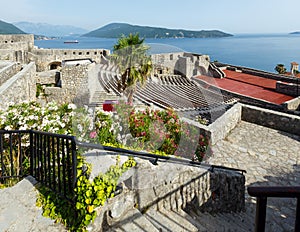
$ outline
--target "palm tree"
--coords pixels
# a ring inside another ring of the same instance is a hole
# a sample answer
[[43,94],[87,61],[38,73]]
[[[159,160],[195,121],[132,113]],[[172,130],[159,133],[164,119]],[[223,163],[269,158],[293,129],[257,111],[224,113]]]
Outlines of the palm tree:
[[121,79],[118,84],[118,90],[126,94],[128,103],[132,103],[133,99],[133,95],[136,90],[137,83],[139,83],[143,85],[147,79],[151,72],[152,68],[152,64],[151,57],[147,53],[149,47],[144,44],[144,39],[140,39],[138,32],[136,35],[131,34],[127,37],[123,35],[119,38],[117,42],[113,47],[113,53],[111,56],[112,59],[118,67],[121,74]]

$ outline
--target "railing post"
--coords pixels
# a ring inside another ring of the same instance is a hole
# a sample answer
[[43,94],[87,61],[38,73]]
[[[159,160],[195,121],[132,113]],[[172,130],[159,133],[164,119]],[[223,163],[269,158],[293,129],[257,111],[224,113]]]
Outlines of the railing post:
[[73,174],[73,189],[75,189],[77,181],[77,159],[76,144],[75,137],[73,137],[71,141],[72,158]]
[[266,212],[267,198],[265,197],[257,197],[256,214],[256,219],[255,231],[258,232],[264,232],[265,230]]
[[29,131],[30,135],[30,175],[33,176],[34,176],[34,146],[33,142],[34,144],[33,137],[33,131],[31,130]]
[[297,205],[296,212],[295,227],[295,232],[298,231],[300,231],[300,197],[297,197]]

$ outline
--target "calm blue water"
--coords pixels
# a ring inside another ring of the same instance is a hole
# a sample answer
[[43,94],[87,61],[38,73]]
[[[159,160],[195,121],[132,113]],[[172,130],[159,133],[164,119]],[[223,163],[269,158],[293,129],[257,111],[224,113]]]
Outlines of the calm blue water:
[[[147,39],[146,41],[151,47],[151,52],[154,53],[184,51],[201,54],[205,54],[209,55],[212,61],[217,60],[221,62],[226,63],[254,68],[267,71],[274,72],[274,67],[279,63],[284,64],[288,70],[292,61],[300,62],[300,35],[295,35],[280,34],[276,35],[237,35],[232,37],[222,38],[190,39]],[[81,49],[97,48],[112,49],[113,44],[118,40],[114,39],[78,37],[69,37],[52,40],[47,40],[35,41],[35,45],[42,48],[76,48]],[[80,42],[77,44],[64,44],[63,41],[71,39],[75,39]]]

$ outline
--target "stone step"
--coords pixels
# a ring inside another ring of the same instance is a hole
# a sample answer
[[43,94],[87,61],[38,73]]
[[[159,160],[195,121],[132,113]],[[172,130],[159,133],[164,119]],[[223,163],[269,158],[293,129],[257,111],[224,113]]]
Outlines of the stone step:
[[213,215],[208,213],[204,213],[197,211],[193,211],[189,212],[189,215],[199,224],[200,224],[208,230],[206,231],[239,231],[244,232],[249,231],[253,231],[255,227],[254,224],[255,220],[253,216],[251,211],[247,210],[245,211],[247,212],[235,213],[220,213]]
[[180,210],[174,213],[181,215],[180,216],[185,218],[186,220],[197,228],[199,232],[209,232],[208,229],[201,224],[200,224],[198,219],[197,221],[197,217],[193,217],[185,212],[186,211]]
[[100,91],[95,91],[91,100],[91,103],[89,104],[96,105],[102,105],[106,99],[108,99],[113,100],[119,98],[116,95],[107,93],[107,92],[103,90],[98,90]]
[[189,215],[193,217],[195,221],[196,219],[200,225],[201,224],[207,231],[211,232],[228,231],[232,231],[230,230],[226,230],[231,227],[229,225],[218,218],[208,213],[204,213],[198,214],[194,212],[189,212]]
[[119,219],[117,220],[119,221],[108,230],[107,231],[121,232],[128,231],[140,231],[155,232],[159,232],[159,230],[137,209],[133,208],[126,213],[126,215]]
[[159,212],[163,215],[168,218],[171,218],[177,224],[182,225],[185,229],[187,231],[199,231],[199,228],[192,223],[183,216],[185,215],[182,215],[174,211],[170,210],[160,209]]
[[[182,218],[178,221],[174,218],[172,218],[172,213],[168,213],[166,214],[161,212],[154,209],[148,209],[144,215],[159,231],[164,232],[171,232],[175,231],[177,232],[194,231],[198,231],[196,227],[191,224],[186,220]],[[178,216],[177,219],[179,218]]]

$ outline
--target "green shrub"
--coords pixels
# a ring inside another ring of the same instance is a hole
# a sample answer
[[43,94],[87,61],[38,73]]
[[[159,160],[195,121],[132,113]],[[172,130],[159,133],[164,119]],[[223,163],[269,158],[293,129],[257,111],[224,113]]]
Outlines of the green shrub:
[[95,219],[96,215],[95,209],[100,206],[103,206],[107,199],[114,197],[114,192],[115,192],[118,180],[122,174],[132,167],[136,165],[135,160],[130,156],[127,161],[120,165],[120,157],[116,156],[116,165],[111,166],[105,174],[99,174],[92,182],[89,179],[91,168],[84,160],[81,156],[78,160],[78,178],[75,190],[76,194],[76,198],[75,207],[67,201],[61,198],[50,190],[44,187],[39,189],[40,191],[40,195],[37,201],[37,206],[42,207],[43,209],[43,215],[63,224],[71,231],[84,231],[89,224]]

